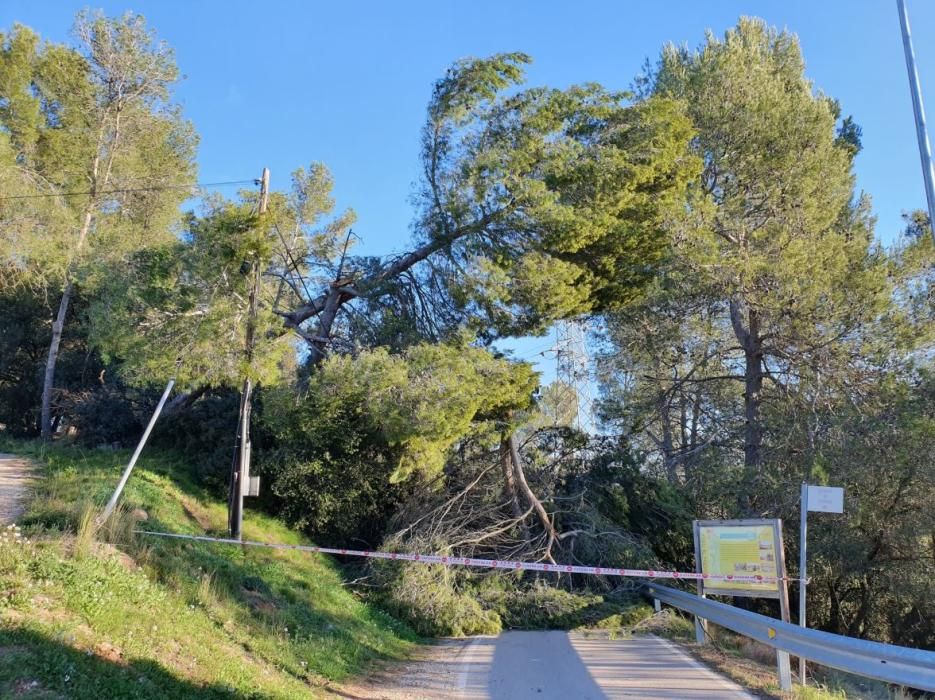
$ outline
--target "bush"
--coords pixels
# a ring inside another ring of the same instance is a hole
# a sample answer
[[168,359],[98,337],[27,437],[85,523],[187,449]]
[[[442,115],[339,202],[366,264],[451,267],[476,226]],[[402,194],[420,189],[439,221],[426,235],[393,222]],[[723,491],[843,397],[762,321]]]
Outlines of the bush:
[[653,615],[652,607],[636,594],[605,596],[587,592],[571,592],[541,580],[532,580],[524,573],[479,573],[464,569],[404,562],[379,560],[370,564],[377,584],[384,591],[379,602],[393,614],[405,620],[419,633],[425,636],[459,636],[477,634],[497,634],[502,628],[529,630],[591,628],[618,630],[630,628]]
[[498,577],[491,577],[479,591],[479,600],[484,607],[496,612],[503,622],[504,627],[512,629],[573,629],[581,627],[596,627],[604,629],[621,629],[630,627],[652,615],[652,609],[636,596],[608,597],[586,592],[570,592],[540,580],[530,584],[523,584]]
[[462,590],[466,573],[439,566],[378,561],[373,564],[376,577],[386,586],[380,602],[390,613],[408,622],[421,636],[464,636],[480,634],[498,634],[502,628],[501,619],[495,611],[485,610],[470,590]]
[[258,472],[265,480],[277,502],[268,504],[293,527],[304,530],[319,543],[346,546],[353,541],[374,546],[384,537],[387,521],[405,495],[417,487],[416,478],[401,484],[390,484],[390,477],[399,461],[399,448],[388,445],[376,418],[367,411],[365,396],[340,394],[341,387],[335,387],[335,394],[327,393],[319,387],[312,387],[304,398],[297,401],[291,389],[263,392],[262,413],[256,421],[265,437],[262,450],[255,445]]
[[232,390],[215,390],[194,403],[191,407],[160,419],[153,434],[153,443],[179,451],[195,468],[195,474],[201,483],[217,492],[226,489],[235,446],[240,394]]
[[[134,410],[136,406],[129,399],[126,393],[118,387],[103,386],[95,390],[84,392],[79,396],[72,397],[70,409],[71,425],[76,429],[78,442],[90,447],[108,446],[123,447],[136,443],[143,431],[143,423]],[[155,398],[152,402],[144,401],[146,406],[155,405]]]

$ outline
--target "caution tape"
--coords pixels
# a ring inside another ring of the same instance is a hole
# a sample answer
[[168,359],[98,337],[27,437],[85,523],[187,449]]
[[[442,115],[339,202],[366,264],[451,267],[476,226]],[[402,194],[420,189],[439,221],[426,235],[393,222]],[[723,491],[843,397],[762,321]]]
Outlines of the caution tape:
[[378,559],[416,562],[424,564],[434,564],[510,570],[520,570],[654,579],[676,579],[732,582],[754,584],[765,584],[776,583],[781,578],[758,575],[735,575],[619,568],[508,560],[499,560],[441,555],[401,553],[332,548],[308,545],[296,545],[160,532],[136,530],[136,534],[215,543],[312,552],[317,553]]

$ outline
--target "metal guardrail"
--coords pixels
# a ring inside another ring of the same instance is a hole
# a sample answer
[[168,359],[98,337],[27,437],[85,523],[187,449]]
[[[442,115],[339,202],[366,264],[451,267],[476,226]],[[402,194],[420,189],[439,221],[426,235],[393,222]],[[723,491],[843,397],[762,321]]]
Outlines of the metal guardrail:
[[935,691],[935,652],[903,647],[847,637],[817,630],[808,629],[701,597],[697,595],[654,584],[646,584],[645,589],[653,597],[667,604],[705,619],[782,651],[805,658],[822,665],[860,676],[928,691]]

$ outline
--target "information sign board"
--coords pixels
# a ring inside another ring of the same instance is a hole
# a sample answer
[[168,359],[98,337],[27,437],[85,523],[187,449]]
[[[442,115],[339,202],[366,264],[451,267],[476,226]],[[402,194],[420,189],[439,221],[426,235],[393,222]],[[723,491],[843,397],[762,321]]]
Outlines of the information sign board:
[[815,512],[843,513],[843,495],[844,489],[841,487],[827,487],[823,486],[807,485],[807,510]]
[[783,563],[780,520],[726,520],[722,521],[695,521],[696,550],[699,560],[701,573],[718,575],[761,576],[774,580],[757,583],[721,580],[704,583],[703,591],[707,594],[739,595],[777,598],[780,594],[780,579],[785,576]]

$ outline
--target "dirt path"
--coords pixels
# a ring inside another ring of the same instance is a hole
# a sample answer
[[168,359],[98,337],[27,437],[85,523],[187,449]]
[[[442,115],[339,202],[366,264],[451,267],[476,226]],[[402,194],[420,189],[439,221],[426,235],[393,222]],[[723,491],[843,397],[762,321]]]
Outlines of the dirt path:
[[37,472],[35,465],[30,461],[15,455],[0,453],[0,524],[4,525],[13,523],[22,516],[25,509],[25,504],[31,485],[36,478]]
[[338,697],[366,700],[438,699],[505,700],[549,700],[623,698],[751,700],[753,696],[731,681],[703,666],[673,644],[657,637],[637,637],[619,640],[589,637],[557,631],[544,632],[506,632],[497,637],[478,637],[466,640],[446,640],[426,651],[423,658],[377,675],[363,685],[344,687],[337,693]]
[[346,685],[331,686],[327,689],[337,697],[352,700],[453,700],[461,697],[459,683],[471,639],[444,639],[435,644],[421,648],[414,659],[405,663],[388,664],[385,668],[365,680]]

